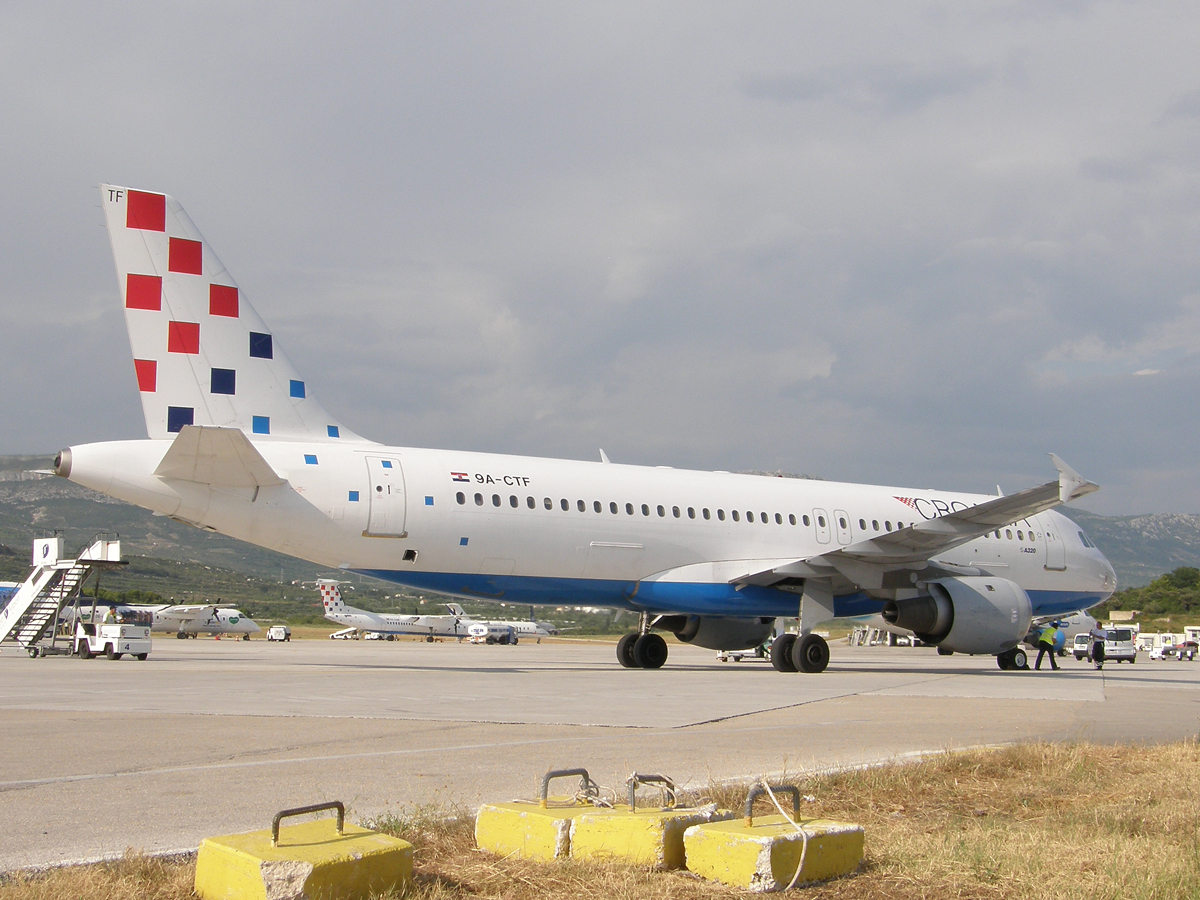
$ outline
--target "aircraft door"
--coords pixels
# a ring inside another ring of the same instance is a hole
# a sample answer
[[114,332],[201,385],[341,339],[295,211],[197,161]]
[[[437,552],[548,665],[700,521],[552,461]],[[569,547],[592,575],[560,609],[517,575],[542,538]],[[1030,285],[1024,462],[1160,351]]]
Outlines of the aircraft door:
[[1065,545],[1060,535],[1054,527],[1050,516],[1038,516],[1037,521],[1044,535],[1046,555],[1045,569],[1055,571],[1064,571],[1067,567]]
[[374,537],[406,537],[406,497],[402,470],[398,459],[367,456],[366,461],[369,477],[369,504],[368,525],[363,535]]
[[830,530],[828,514],[824,509],[813,509],[813,520],[816,536],[818,543],[825,544],[830,543]]
[[849,515],[845,510],[834,510],[834,523],[836,527],[838,543],[845,545],[850,544],[852,540],[852,534]]

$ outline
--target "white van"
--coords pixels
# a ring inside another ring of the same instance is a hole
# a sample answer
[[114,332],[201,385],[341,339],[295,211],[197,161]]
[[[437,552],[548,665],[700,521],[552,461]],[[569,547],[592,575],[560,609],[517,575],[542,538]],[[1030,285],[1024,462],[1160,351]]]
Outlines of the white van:
[[1128,661],[1136,664],[1137,648],[1135,643],[1136,637],[1133,629],[1126,627],[1111,627],[1107,629],[1108,638],[1105,643],[1105,662],[1114,661],[1119,662]]
[[267,641],[283,641],[290,642],[291,630],[288,625],[273,625],[268,629],[267,636]]

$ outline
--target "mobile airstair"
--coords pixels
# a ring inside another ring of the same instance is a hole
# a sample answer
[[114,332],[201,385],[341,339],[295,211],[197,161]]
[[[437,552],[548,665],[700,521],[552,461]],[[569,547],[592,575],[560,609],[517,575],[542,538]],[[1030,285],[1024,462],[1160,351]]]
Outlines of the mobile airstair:
[[73,559],[64,555],[64,539],[60,536],[35,539],[33,543],[33,568],[29,576],[0,612],[0,643],[12,640],[28,651],[31,657],[71,652],[71,638],[66,638],[63,647],[58,646],[58,620],[63,609],[77,597],[86,581],[101,570],[123,565],[118,536],[110,533],[101,533]]

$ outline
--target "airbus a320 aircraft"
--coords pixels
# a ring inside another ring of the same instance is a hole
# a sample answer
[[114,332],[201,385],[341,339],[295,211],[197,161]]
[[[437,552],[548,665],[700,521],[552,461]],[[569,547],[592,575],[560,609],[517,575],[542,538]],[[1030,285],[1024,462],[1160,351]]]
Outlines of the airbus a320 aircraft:
[[1006,497],[625,465],[591,462],[385,446],[355,435],[326,411],[180,205],[166,195],[103,185],[102,196],[149,439],[86,444],[63,450],[55,461],[58,476],[184,522],[325,565],[457,597],[618,608],[640,613],[640,628],[618,643],[617,658],[626,667],[658,668],[666,661],[667,647],[657,629],[711,650],[747,649],[767,640],[776,617],[800,615],[800,635],[780,635],[773,646],[772,663],[782,671],[820,672],[828,665],[828,646],[813,628],[832,617],[878,615],[946,651],[996,655],[1001,668],[1010,668],[1032,621],[1091,607],[1116,589],[1113,568],[1076,525],[1053,508],[1097,489],[1056,457],[1057,479]]

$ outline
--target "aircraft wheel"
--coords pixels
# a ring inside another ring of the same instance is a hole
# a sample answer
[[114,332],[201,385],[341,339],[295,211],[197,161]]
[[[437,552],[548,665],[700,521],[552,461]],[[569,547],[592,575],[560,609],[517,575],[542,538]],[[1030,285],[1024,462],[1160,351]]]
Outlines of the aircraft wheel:
[[825,640],[821,636],[811,633],[798,638],[792,649],[792,660],[798,671],[809,673],[818,673],[824,671],[828,664],[830,657],[829,649]]
[[250,636],[248,633],[243,635],[242,640],[244,641],[248,641],[250,640]]
[[634,659],[633,652],[634,644],[639,636],[637,633],[629,633],[624,635],[618,640],[616,652],[618,660],[622,667],[629,668],[636,668],[637,664]]
[[797,670],[792,654],[797,635],[785,633],[776,637],[771,645],[771,663],[778,672],[793,673]]
[[648,633],[637,638],[633,647],[633,656],[637,667],[647,669],[656,669],[663,667],[668,655],[668,649],[664,639],[660,635],[653,633]]
[[1028,668],[1028,659],[1025,651],[1020,648],[1016,648],[1011,651],[1011,665],[1013,669],[1023,670]]
[[187,640],[187,634],[181,631],[177,633],[177,639],[183,640]]

